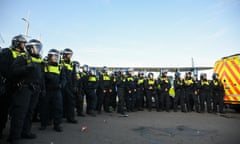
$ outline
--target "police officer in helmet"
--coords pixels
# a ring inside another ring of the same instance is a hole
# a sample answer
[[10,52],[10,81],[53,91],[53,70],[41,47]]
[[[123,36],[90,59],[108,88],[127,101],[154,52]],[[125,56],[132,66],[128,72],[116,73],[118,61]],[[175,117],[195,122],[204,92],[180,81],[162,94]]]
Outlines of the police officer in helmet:
[[87,78],[87,81],[86,86],[87,84],[86,91],[87,107],[87,114],[95,117],[96,116],[96,112],[95,112],[97,104],[97,99],[96,90],[98,86],[98,80],[96,76],[96,69],[94,68],[90,68],[89,71]]
[[[9,137],[9,141],[13,143],[17,141],[20,137],[28,139],[32,139],[37,138],[35,134],[31,133],[32,115],[36,105],[38,103],[38,99],[40,92],[44,90],[43,63],[41,58],[41,54],[42,46],[41,42],[35,39],[33,39],[26,44],[26,48],[29,54],[23,55],[18,55],[16,59],[13,63],[11,69],[12,67],[12,72],[16,86],[16,90],[12,97],[12,103],[10,113],[12,118],[11,121],[10,133]],[[22,43],[20,43],[20,48],[21,47]]]
[[136,98],[136,82],[133,76],[133,70],[134,69],[131,68],[127,69],[126,82],[125,84],[126,88],[126,104],[127,110],[128,112],[132,111],[131,112],[135,111]]
[[164,105],[166,110],[168,112],[169,112],[170,106],[170,102],[169,89],[171,88],[171,84],[169,79],[168,78],[167,73],[168,75],[168,70],[163,70],[162,73],[162,77],[160,79],[159,84],[160,82],[161,92],[161,104],[162,102],[161,106],[163,110]]
[[102,75],[100,75],[99,80],[99,93],[97,101],[98,101],[97,104],[97,109],[98,113],[101,113],[102,105],[104,106],[104,111],[109,113],[111,112],[109,108],[110,104],[110,96],[112,92],[112,81],[110,75],[108,73],[108,69],[105,65],[102,70]]
[[[223,109],[224,107],[224,88],[222,83],[221,80],[220,81],[217,73],[215,73],[212,75],[212,79],[211,84],[210,82],[213,98],[213,111],[214,113],[221,112],[219,113],[224,113]],[[217,107],[219,104],[219,110]]]
[[74,92],[77,92],[78,88],[77,87],[77,82],[76,73],[73,68],[73,65],[71,60],[73,53],[73,52],[71,49],[67,48],[63,50],[63,58],[61,61],[62,66],[65,68],[66,72],[66,77],[67,83],[63,90],[63,96],[64,104],[63,102],[64,111],[64,115],[67,119],[67,122],[75,124],[77,123],[77,120],[75,118],[75,105]]
[[183,80],[181,78],[181,74],[180,72],[176,72],[175,74],[174,85],[175,92],[174,103],[173,107],[175,112],[177,112],[178,105],[180,102],[181,108],[182,113],[184,110],[184,95],[183,84]]
[[[151,112],[152,108],[152,98],[154,98],[156,100],[156,91],[157,83],[154,79],[154,75],[153,73],[149,73],[148,76],[148,77],[144,84],[144,87],[146,91],[147,97],[147,101],[148,111]],[[157,109],[158,111],[158,104],[157,102],[159,101],[156,101]]]
[[24,50],[26,42],[27,42],[25,38],[21,35],[17,35],[12,38],[11,44],[10,48],[8,48],[2,49],[2,50],[0,54],[0,65],[1,69],[0,70],[2,86],[5,89],[3,93],[3,90],[0,96],[0,135],[2,135],[2,132],[5,127],[8,117],[8,113],[10,102],[10,98],[13,93],[13,91],[15,91],[13,83],[13,78],[11,72],[11,66],[14,61],[17,57],[19,55],[25,55],[25,51]]
[[212,107],[211,105],[212,99],[210,86],[210,82],[207,79],[207,75],[206,73],[202,73],[200,76],[201,80],[200,78],[200,85],[199,89],[200,95],[200,106],[201,112],[204,112],[205,110],[205,101],[207,104],[207,112],[210,113],[212,112]]
[[59,132],[63,131],[61,126],[63,113],[62,90],[66,83],[66,78],[65,71],[61,67],[59,64],[59,60],[60,54],[58,50],[54,49],[50,49],[48,53],[47,61],[44,68],[45,79],[46,95],[40,98],[40,110],[41,126],[38,130],[45,130],[47,127],[48,123],[51,117],[53,119],[54,129],[55,131]]
[[143,109],[144,107],[144,83],[145,79],[144,78],[144,74],[143,72],[139,72],[138,74],[138,78],[136,79],[137,93],[137,97],[136,106],[137,110],[141,111],[145,110]]

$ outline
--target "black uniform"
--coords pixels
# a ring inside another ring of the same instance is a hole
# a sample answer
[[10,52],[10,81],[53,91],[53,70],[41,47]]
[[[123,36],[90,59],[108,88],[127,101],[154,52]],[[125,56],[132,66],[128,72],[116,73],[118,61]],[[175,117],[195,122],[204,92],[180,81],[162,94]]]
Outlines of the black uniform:
[[137,91],[137,97],[136,106],[137,110],[143,110],[144,106],[144,85],[145,79],[144,78],[140,78],[140,77],[136,80],[137,82],[136,81]]
[[170,106],[171,105],[170,102],[169,89],[171,88],[171,84],[169,79],[166,77],[162,77],[160,78],[161,82],[160,80],[161,90],[161,102],[163,102],[163,104],[161,104],[162,108],[163,109],[164,109],[163,107],[165,104],[166,111],[169,112]]
[[97,99],[96,90],[98,86],[98,81],[96,75],[91,75],[90,73],[87,77],[86,90],[86,97],[88,102],[87,105],[87,114],[89,114],[93,116],[95,116],[95,112],[94,112],[96,109],[97,103]]
[[110,96],[112,92],[112,81],[109,75],[107,74],[102,74],[104,75],[100,75],[99,80],[99,93],[97,101],[98,101],[97,104],[97,110],[100,114],[102,107],[103,104],[104,106],[104,111],[106,112],[110,112],[109,108],[110,102]]
[[5,48],[7,49],[3,49],[0,54],[0,68],[1,66],[0,73],[1,82],[0,102],[0,135],[1,135],[4,128],[8,119],[8,113],[10,102],[10,98],[12,94],[15,89],[13,88],[11,71],[11,66],[13,62],[20,53],[25,54],[25,52],[19,52],[11,48]]
[[200,97],[199,93],[200,85],[200,81],[196,80],[192,81],[194,82],[193,87],[193,97],[194,101],[195,111],[199,113],[200,111]]
[[[152,109],[152,98],[154,98],[157,103],[156,99],[156,94],[157,82],[155,80],[151,79],[147,79],[144,83],[144,89],[146,90],[148,107],[148,111],[151,111]],[[155,104],[157,105],[159,104]]]
[[190,113],[193,109],[193,105],[191,101],[193,100],[193,85],[194,83],[192,78],[190,76],[189,78],[185,78],[184,81],[184,88],[185,90],[184,95],[185,103],[187,107],[187,111],[185,108],[184,112],[189,111]]
[[219,112],[222,113],[223,113],[224,101],[224,89],[223,85],[221,81],[217,79],[213,79],[215,80],[212,80],[210,85],[211,85],[212,94],[213,100],[213,112],[216,112],[214,113],[218,112],[217,107],[218,104],[219,106]]
[[62,122],[63,110],[62,87],[63,88],[64,88],[66,84],[66,79],[65,70],[64,70],[56,63],[47,63],[44,68],[45,74],[46,94],[45,96],[40,98],[40,110],[41,126],[41,130],[44,130],[47,126],[50,119],[51,118],[53,118],[54,127],[57,131]]
[[67,61],[65,60],[63,61],[62,62],[62,66],[66,68],[64,68],[66,75],[66,85],[63,89],[63,105],[64,115],[67,119],[68,122],[72,123],[76,123],[77,121],[75,119],[75,98],[73,93],[77,91],[77,82],[76,73],[73,69],[73,66],[71,61]]
[[210,82],[206,80],[201,80],[200,83],[200,102],[201,112],[204,112],[205,110],[205,101],[207,104],[207,112],[210,113],[212,112],[212,108],[211,105],[212,99],[210,86]]
[[36,136],[29,131],[31,131],[32,117],[33,112],[36,105],[38,101],[39,95],[42,89],[42,85],[44,84],[43,65],[42,60],[39,58],[31,57],[26,59],[26,57],[24,56],[18,56],[12,65],[12,73],[16,83],[16,92],[13,94],[12,99],[10,114],[12,118],[11,121],[10,133],[9,140],[13,141],[20,138],[21,136],[24,138],[35,138]]
[[115,112],[117,104],[116,98],[117,96],[117,92],[116,85],[117,77],[114,73],[111,77],[112,85],[112,93],[110,95],[110,106],[112,107]]
[[177,111],[178,104],[182,105],[181,106],[181,110],[183,113],[185,105],[184,104],[184,96],[183,81],[179,78],[178,78],[174,80],[174,84],[175,94],[173,107],[175,112]]
[[82,77],[81,73],[77,73],[77,83],[78,91],[75,93],[76,99],[75,98],[76,102],[77,115],[80,116],[85,116],[83,113],[84,98],[85,92],[84,94],[83,81],[83,75]]
[[125,100],[125,93],[126,95],[125,91],[126,87],[125,85],[126,79],[124,75],[119,75],[117,78],[117,87],[118,91],[117,89],[118,97],[118,113],[125,114],[124,112]]
[[134,111],[134,109],[136,101],[136,83],[133,77],[129,75],[130,76],[127,76],[125,85],[126,87],[126,99],[125,97],[127,110],[128,112],[130,111]]

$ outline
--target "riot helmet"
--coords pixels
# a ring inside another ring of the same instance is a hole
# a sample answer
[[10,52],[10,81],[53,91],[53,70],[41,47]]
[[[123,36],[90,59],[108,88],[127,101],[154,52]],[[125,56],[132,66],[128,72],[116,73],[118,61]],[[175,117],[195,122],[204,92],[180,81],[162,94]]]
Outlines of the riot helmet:
[[72,65],[76,73],[79,73],[80,71],[80,63],[78,61],[74,61],[73,60]]
[[69,48],[65,48],[63,51],[63,58],[67,60],[70,60],[73,54],[73,51]]
[[54,49],[50,49],[48,52],[48,57],[47,55],[48,59],[48,62],[51,63],[58,64],[59,62],[60,56],[60,52],[58,50]]
[[218,74],[217,73],[213,73],[212,78],[214,80],[218,79]]
[[143,78],[144,76],[144,72],[138,72],[138,76],[139,78]]
[[12,47],[13,49],[20,48],[20,50],[24,50],[25,44],[27,41],[23,35],[18,35],[12,38]]
[[180,72],[176,72],[175,75],[175,79],[176,79],[180,78],[181,74]]
[[162,77],[167,77],[168,70],[167,69],[163,69],[165,70],[162,70]]
[[83,72],[87,73],[89,69],[88,65],[85,64],[82,66]]
[[107,74],[109,69],[105,66],[104,66],[102,70],[103,73]]
[[28,43],[27,41],[25,48],[26,46],[26,49],[31,56],[40,58],[42,54],[42,45],[40,41],[35,39],[30,40]]
[[153,73],[149,73],[148,76],[149,79],[153,79],[154,75]]
[[132,76],[133,72],[133,68],[128,68],[127,71],[127,75]]
[[89,74],[93,76],[94,75],[96,75],[96,69],[94,68],[90,68],[89,70]]

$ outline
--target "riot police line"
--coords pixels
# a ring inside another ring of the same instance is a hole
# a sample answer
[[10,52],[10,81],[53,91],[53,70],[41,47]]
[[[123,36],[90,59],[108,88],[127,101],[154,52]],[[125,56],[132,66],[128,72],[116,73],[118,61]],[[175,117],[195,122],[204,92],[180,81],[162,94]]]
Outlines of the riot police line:
[[[86,99],[86,114],[95,117],[103,111],[109,113],[116,112],[124,116],[129,112],[142,111],[145,109],[150,112],[155,108],[157,112],[164,111],[169,112],[172,108],[175,113],[179,110],[183,112],[188,112],[195,111],[201,113],[205,112],[214,113],[218,112],[223,113],[223,104],[224,88],[216,73],[213,74],[213,80],[209,81],[206,74],[202,74],[199,81],[196,76],[192,76],[191,72],[187,72],[183,80],[180,72],[176,72],[174,81],[172,86],[169,79],[167,70],[162,71],[157,79],[154,78],[154,73],[149,73],[146,77],[143,72],[139,72],[138,75],[133,75],[134,70],[130,68],[125,70],[119,70],[109,74],[108,68],[104,66],[98,74],[95,68],[91,68],[86,65],[80,66],[80,62],[72,60],[73,51],[67,47],[61,52],[56,49],[50,49],[47,56],[43,60],[41,55],[42,49],[42,44],[39,40],[35,39],[28,41],[20,34],[12,38],[12,43],[10,47],[2,49],[0,53],[0,65],[1,69],[0,74],[0,134],[1,136],[9,117],[10,119],[10,125],[8,141],[13,144],[18,143],[20,138],[29,139],[33,139],[37,136],[31,132],[32,120],[40,120],[39,130],[44,130],[48,128],[49,124],[53,124],[53,129],[58,132],[63,132],[62,124],[64,118],[69,123],[74,124],[78,123],[75,116],[85,116],[84,102]],[[172,89],[174,86],[175,97],[171,97],[169,93]]]

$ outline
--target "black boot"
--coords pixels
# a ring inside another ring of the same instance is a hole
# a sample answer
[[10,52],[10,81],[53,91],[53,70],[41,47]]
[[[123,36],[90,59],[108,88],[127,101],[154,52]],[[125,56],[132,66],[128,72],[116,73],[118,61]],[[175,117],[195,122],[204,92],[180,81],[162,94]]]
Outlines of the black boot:
[[58,126],[54,126],[54,130],[57,132],[62,132],[63,130],[61,126],[57,125]]

